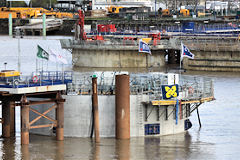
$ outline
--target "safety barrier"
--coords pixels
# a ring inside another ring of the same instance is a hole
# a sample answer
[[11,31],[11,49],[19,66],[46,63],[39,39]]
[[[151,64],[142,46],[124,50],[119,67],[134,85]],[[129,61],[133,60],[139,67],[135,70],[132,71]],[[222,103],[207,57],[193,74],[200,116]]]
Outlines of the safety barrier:
[[19,88],[32,87],[41,86],[54,85],[71,83],[72,82],[73,72],[71,71],[66,71],[62,72],[58,71],[42,71],[38,72],[33,72],[32,75],[22,75],[19,77],[9,77],[8,80],[0,82],[0,88]]
[[[155,100],[159,100],[163,99],[162,90],[162,85],[169,85],[169,75],[161,73],[149,73],[147,74],[130,74],[130,87],[131,95],[140,95],[138,94],[148,95],[150,101]],[[179,78],[176,79],[176,83],[178,83],[179,88],[179,97],[184,100],[198,99],[203,98],[212,97],[214,96],[213,89],[213,79],[206,77],[192,76],[182,75],[174,75]],[[86,73],[83,75],[74,75],[73,82],[68,84],[67,94],[72,95],[86,95],[92,94],[92,86],[91,81],[92,75],[96,74],[96,73]],[[120,73],[114,72],[102,72],[97,75],[98,79],[98,94],[103,95],[111,95],[115,94],[115,75]]]

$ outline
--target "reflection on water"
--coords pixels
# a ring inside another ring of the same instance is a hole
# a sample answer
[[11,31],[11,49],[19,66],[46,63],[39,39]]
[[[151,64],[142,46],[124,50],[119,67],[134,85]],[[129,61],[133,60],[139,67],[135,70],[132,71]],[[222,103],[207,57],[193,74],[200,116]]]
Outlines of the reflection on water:
[[10,160],[19,159],[54,159],[58,160],[65,159],[79,159],[106,160],[115,159],[119,160],[142,159],[174,159],[178,158],[182,159],[188,158],[188,153],[191,153],[191,149],[189,147],[191,143],[191,136],[187,133],[180,134],[172,136],[157,137],[137,138],[133,138],[130,140],[117,140],[113,138],[102,138],[100,144],[95,144],[94,141],[89,138],[67,138],[61,142],[56,141],[53,137],[30,135],[30,145],[20,145],[19,137],[6,139],[2,139],[0,148],[2,155],[2,159],[12,159]]
[[[84,159],[99,160],[109,160],[113,159],[120,160],[142,159],[153,160],[164,159],[168,160],[175,159],[191,159],[195,155],[201,156],[198,158],[201,159],[206,156],[202,154],[206,151],[200,151],[195,148],[201,147],[201,143],[193,144],[191,136],[188,132],[180,134],[168,136],[158,137],[132,138],[129,140],[117,140],[113,138],[102,138],[100,144],[95,144],[94,141],[89,138],[67,138],[61,142],[56,141],[53,137],[30,135],[30,145],[20,145],[19,141],[20,137],[6,139],[1,141],[1,147],[2,159],[9,159],[13,160],[18,159],[23,159],[27,160],[32,159],[53,159],[60,160],[65,159],[72,160],[79,159],[86,160]],[[208,158],[213,155],[208,154]]]

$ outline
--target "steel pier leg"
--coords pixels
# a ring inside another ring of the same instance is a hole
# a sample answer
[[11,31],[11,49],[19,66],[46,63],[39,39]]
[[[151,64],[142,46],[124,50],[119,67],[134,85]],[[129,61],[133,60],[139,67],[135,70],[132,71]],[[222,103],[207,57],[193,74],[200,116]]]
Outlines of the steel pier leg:
[[92,84],[93,94],[92,103],[94,110],[94,125],[95,141],[96,143],[100,143],[99,130],[99,116],[98,101],[97,83],[97,78],[92,78]]
[[24,97],[22,102],[21,111],[21,144],[29,144],[29,127],[30,129],[29,124],[29,107],[30,107],[28,103],[27,105],[27,101],[26,97]]
[[116,86],[115,103],[116,109],[115,113],[116,119],[116,138],[119,139],[130,139],[130,87],[129,76],[127,75],[117,75],[116,78]]
[[2,136],[5,138],[9,138],[10,136],[10,101],[6,100],[3,100],[2,103],[2,119],[3,117],[2,121],[3,119],[2,130]]
[[56,117],[57,122],[56,135],[56,139],[60,141],[64,140],[64,102],[57,102]]
[[10,103],[10,136],[13,137],[15,136],[15,103],[16,102],[12,101]]

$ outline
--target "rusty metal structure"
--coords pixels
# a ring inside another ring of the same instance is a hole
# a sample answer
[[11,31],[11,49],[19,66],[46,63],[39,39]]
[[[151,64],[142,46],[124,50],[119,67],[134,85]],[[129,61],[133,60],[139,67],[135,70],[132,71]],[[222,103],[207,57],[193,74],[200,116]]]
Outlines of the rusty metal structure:
[[[21,107],[21,144],[29,144],[29,132],[31,129],[49,127],[56,127],[56,134],[57,140],[64,140],[64,129],[63,131],[64,124],[64,104],[65,100],[62,97],[62,91],[51,91],[21,94],[14,94],[7,92],[0,91],[0,99],[2,103],[2,136],[6,138],[11,137],[15,135],[15,107]],[[42,113],[41,113],[35,109],[34,110],[34,106],[43,104],[54,104],[52,106]],[[47,124],[43,124],[35,125],[35,124],[40,118],[45,118],[51,122]],[[55,109],[56,115],[55,119],[50,118],[45,114]],[[30,111],[38,115],[35,119],[31,120],[29,118],[29,113]],[[33,99],[35,100],[30,100]]]
[[94,117],[94,128],[95,138],[95,142],[98,143],[100,142],[99,131],[99,116],[98,101],[98,97],[97,82],[97,78],[92,78],[92,91],[93,89],[92,96],[92,102]]
[[119,139],[130,139],[130,86],[129,75],[117,75],[116,78],[116,87],[115,102],[116,110],[115,108],[116,126],[116,138]]
[[[2,107],[2,116],[1,120],[2,126],[2,136],[6,138],[11,137],[15,135],[15,108],[20,106],[21,114],[21,144],[29,144],[29,131],[32,129],[49,127],[56,128],[56,139],[61,141],[64,140],[64,105],[65,99],[62,98],[62,94],[65,93],[66,88],[65,79],[66,74],[56,72],[56,73],[45,72],[39,75],[39,79],[37,82],[33,80],[37,75],[33,76],[32,78],[26,77],[28,79],[23,80],[23,76],[19,81],[21,82],[16,85],[10,84],[0,84],[0,99]],[[51,105],[48,109],[42,112],[38,111],[35,106],[42,106],[47,104]],[[45,124],[36,123],[42,118],[48,119],[49,123]],[[54,119],[46,115],[51,111],[55,111],[55,119]],[[32,119],[29,118],[29,113],[32,112],[37,115]]]

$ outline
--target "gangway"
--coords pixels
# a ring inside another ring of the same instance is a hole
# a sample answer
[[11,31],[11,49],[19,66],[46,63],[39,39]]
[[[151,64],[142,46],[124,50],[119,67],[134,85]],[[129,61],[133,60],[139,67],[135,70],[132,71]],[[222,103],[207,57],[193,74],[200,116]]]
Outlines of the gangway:
[[[16,28],[20,29],[24,32],[25,36],[29,31],[30,33],[31,31],[32,35],[36,35],[34,34],[37,33],[42,34],[43,32],[43,24],[42,22],[38,22],[40,23],[29,24],[22,26],[17,26]],[[47,33],[49,31],[56,31],[60,30],[60,29],[62,26],[63,21],[60,19],[52,19],[54,20],[46,21],[46,29]]]

